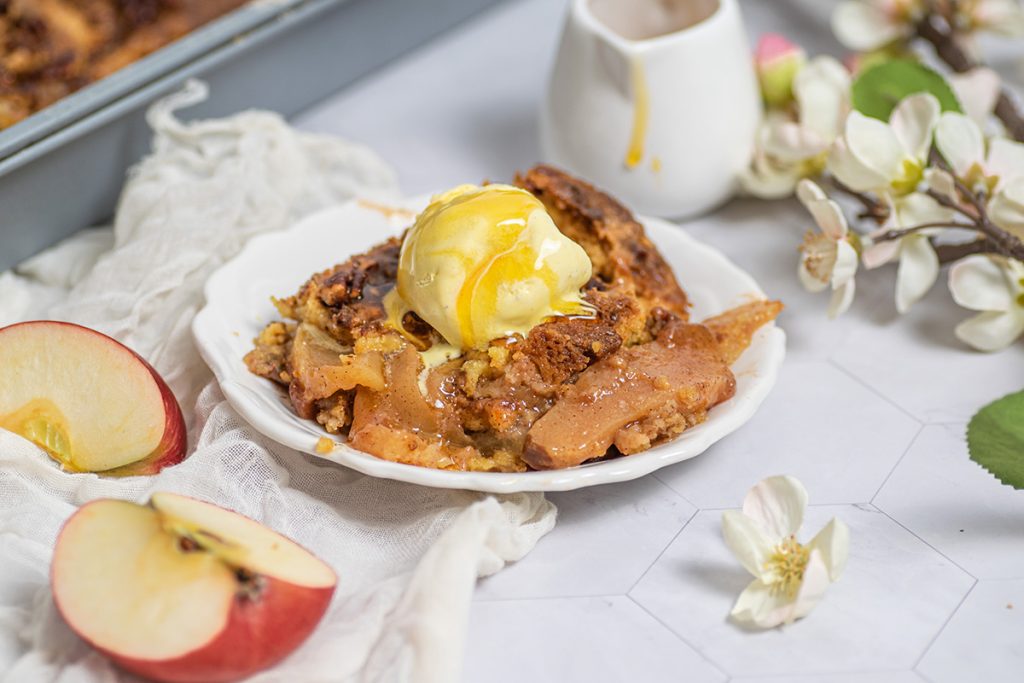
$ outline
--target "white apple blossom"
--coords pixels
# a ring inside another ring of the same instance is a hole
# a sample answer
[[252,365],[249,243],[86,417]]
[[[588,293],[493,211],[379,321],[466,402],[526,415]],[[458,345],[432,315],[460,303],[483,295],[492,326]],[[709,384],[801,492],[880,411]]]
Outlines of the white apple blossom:
[[835,58],[823,56],[811,60],[797,72],[792,84],[795,114],[781,110],[769,111],[759,130],[754,158],[751,168],[741,177],[744,188],[753,195],[764,198],[775,198],[791,195],[800,178],[816,175],[823,169],[828,151],[839,132],[850,107],[850,74]]
[[942,228],[927,228],[911,232],[898,239],[881,241],[876,238],[887,232],[935,223],[950,223],[954,214],[927,194],[914,193],[889,201],[889,218],[881,229],[872,234],[873,243],[864,250],[863,260],[866,268],[873,269],[898,258],[898,265],[895,298],[897,310],[903,314],[930,290],[938,276],[940,268],[939,260],[930,238],[942,232]]
[[1019,0],[958,0],[956,4],[957,20],[962,29],[968,31],[988,31],[1008,37],[1018,37],[1024,35],[1024,11]]
[[979,125],[965,114],[946,112],[941,115],[935,130],[935,144],[955,175],[973,190],[990,195],[1016,178],[1024,176],[1024,144],[1002,137],[994,137],[987,141]]
[[849,545],[849,529],[841,520],[834,518],[807,544],[800,543],[797,537],[807,504],[807,493],[800,481],[788,476],[773,476],[765,479],[753,487],[744,499],[742,511],[728,511],[723,514],[723,534],[726,544],[741,563],[755,578],[739,596],[730,614],[739,623],[771,628],[806,616],[823,596],[828,586],[839,578],[846,564]]
[[990,219],[998,226],[1024,240],[1024,144],[1001,137],[996,137],[986,140],[981,130],[973,120],[961,114],[947,112],[942,115],[936,128],[935,137],[936,146],[955,174],[969,189],[989,198],[987,210]]
[[989,217],[996,225],[1020,239],[1024,241],[1024,175],[1019,175],[1000,187],[987,206],[987,210]]
[[1001,78],[993,69],[986,67],[976,67],[964,73],[952,73],[945,76],[965,114],[980,126],[984,126],[993,112],[999,95],[1001,91]]
[[832,15],[831,21],[833,32],[841,43],[849,49],[857,51],[871,51],[882,47],[895,41],[907,38],[912,34],[915,24],[924,13],[926,3],[922,0],[845,0],[838,4]]
[[932,94],[920,93],[903,98],[893,111],[888,122],[868,117],[857,111],[851,112],[847,118],[843,134],[835,142],[828,160],[828,169],[840,182],[856,192],[892,193],[898,195],[908,194],[916,189],[923,178],[933,134],[940,112],[939,102]]
[[973,255],[958,261],[949,271],[949,287],[955,301],[963,307],[981,312],[959,324],[955,331],[958,338],[977,349],[984,351],[997,351],[1007,347],[1024,334],[1024,264],[1015,260],[997,256]]
[[800,248],[801,256],[798,273],[799,279],[806,289],[812,292],[819,292],[831,285],[833,293],[828,309],[829,317],[834,318],[847,310],[852,302],[855,291],[855,274],[858,266],[857,235],[849,231],[844,214],[836,202],[830,200],[819,186],[810,180],[804,179],[798,184],[797,193],[800,200],[812,215],[821,232],[808,231]]

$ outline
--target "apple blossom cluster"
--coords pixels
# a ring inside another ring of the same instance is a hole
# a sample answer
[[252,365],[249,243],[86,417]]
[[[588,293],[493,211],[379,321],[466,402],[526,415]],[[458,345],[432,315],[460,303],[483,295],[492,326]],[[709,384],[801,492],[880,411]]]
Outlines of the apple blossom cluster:
[[1024,13],[1018,0],[845,0],[839,3],[832,17],[833,32],[846,47],[859,51],[877,50],[893,43],[910,39],[918,32],[921,22],[934,17],[941,20],[960,35],[967,35],[980,31],[987,31],[1010,37],[1024,36]]
[[[827,55],[809,59],[803,50],[777,34],[763,37],[757,49],[756,64],[767,112],[758,133],[755,154],[741,181],[750,194],[767,199],[796,195],[819,228],[808,232],[800,248],[799,278],[810,292],[830,290],[829,316],[834,317],[846,311],[854,300],[857,272],[897,263],[896,307],[902,314],[927,293],[939,278],[941,267],[949,263],[948,286],[955,302],[977,313],[955,327],[958,338],[977,349],[992,352],[1008,346],[1024,335],[1024,146],[1024,122],[995,74],[964,51],[965,38],[980,30],[1024,36],[1024,11],[1016,0],[939,1],[911,0],[848,0],[839,4],[833,16],[833,30],[847,47],[863,51],[845,64]],[[931,45],[954,72],[945,77],[920,62],[910,49],[918,38]],[[844,206],[858,206],[855,221],[848,221]]]

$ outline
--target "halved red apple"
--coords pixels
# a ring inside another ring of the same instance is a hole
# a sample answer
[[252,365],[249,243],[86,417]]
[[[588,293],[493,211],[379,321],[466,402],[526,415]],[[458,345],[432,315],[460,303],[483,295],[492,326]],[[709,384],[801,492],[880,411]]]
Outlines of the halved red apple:
[[43,448],[68,470],[98,472],[116,475],[151,474],[183,460],[187,446],[184,418],[175,397],[158,373],[142,358],[112,338],[79,325],[52,321],[33,321],[0,329],[0,427],[25,437]]
[[67,522],[58,537],[50,570],[54,601],[69,626],[82,638],[129,671],[161,681],[186,682],[236,681],[286,657],[313,631],[329,605],[337,580],[334,570],[293,541],[240,514],[181,495],[156,492],[147,506],[109,498],[83,505]]

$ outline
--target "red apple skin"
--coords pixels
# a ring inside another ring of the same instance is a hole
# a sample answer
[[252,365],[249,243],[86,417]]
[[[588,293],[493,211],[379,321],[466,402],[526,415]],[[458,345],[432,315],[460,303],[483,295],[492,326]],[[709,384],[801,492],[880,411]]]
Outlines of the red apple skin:
[[245,678],[278,662],[295,650],[313,631],[327,610],[335,588],[311,588],[298,586],[264,576],[265,587],[256,600],[238,596],[233,604],[227,624],[219,636],[202,648],[176,659],[164,660],[145,660],[135,659],[92,645],[126,670],[151,679],[171,683],[225,683]]
[[187,451],[187,434],[183,413],[173,393],[160,375],[147,361],[134,351],[115,339],[95,330],[78,324],[61,321],[36,320],[16,323],[0,329],[0,333],[23,326],[36,325],[53,325],[66,326],[97,335],[129,352],[148,369],[161,392],[166,416],[165,429],[161,441],[153,452],[142,459],[124,466],[103,472],[106,476],[128,476],[156,474],[165,467],[177,464],[185,458]]
[[179,463],[184,460],[187,452],[187,431],[182,411],[173,393],[158,372],[144,359],[131,351],[151,373],[161,392],[166,416],[165,428],[161,441],[151,454],[142,459],[124,466],[103,472],[105,476],[131,476],[156,474],[162,469]]
[[[321,588],[301,586],[267,576],[261,576],[262,587],[254,599],[237,593],[224,628],[219,635],[200,648],[180,657],[163,660],[148,660],[128,657],[98,645],[72,625],[57,598],[56,586],[60,579],[60,571],[53,564],[50,579],[55,605],[63,620],[84,641],[126,670],[151,679],[171,683],[228,683],[242,679],[273,665],[294,651],[314,630],[330,605],[337,584]],[[58,546],[72,519],[88,507],[104,501],[99,499],[85,504],[64,523],[56,542]]]

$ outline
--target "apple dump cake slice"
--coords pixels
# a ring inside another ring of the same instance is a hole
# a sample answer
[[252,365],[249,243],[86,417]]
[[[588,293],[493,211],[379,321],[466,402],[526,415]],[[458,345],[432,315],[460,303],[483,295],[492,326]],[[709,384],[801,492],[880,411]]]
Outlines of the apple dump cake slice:
[[329,432],[346,434],[350,446],[388,460],[442,469],[488,471],[564,468],[602,457],[638,453],[703,421],[710,409],[734,395],[735,379],[729,366],[748,345],[755,331],[780,313],[780,302],[755,301],[700,323],[689,322],[688,301],[670,268],[633,216],[612,198],[580,180],[547,166],[538,166],[516,177],[514,185],[462,186],[435,198],[407,232],[310,278],[295,295],[274,302],[286,322],[270,323],[245,359],[250,371],[283,385],[298,416],[318,421]]

